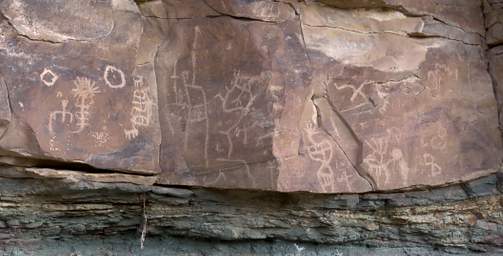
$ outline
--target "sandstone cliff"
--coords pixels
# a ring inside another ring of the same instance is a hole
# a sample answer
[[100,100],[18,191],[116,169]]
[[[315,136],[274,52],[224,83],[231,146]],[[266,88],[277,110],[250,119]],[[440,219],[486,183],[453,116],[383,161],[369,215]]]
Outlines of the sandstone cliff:
[[499,255],[503,253],[503,176],[501,171],[503,108],[503,3],[498,0],[326,0],[315,1],[274,0],[162,0],[144,1],[116,0],[0,0],[0,133],[0,252],[6,255],[435,255],[466,254]]

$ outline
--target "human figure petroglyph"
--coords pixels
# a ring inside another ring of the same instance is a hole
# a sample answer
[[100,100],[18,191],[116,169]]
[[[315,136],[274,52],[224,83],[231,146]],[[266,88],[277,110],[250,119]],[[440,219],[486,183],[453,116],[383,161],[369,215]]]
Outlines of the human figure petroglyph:
[[60,77],[51,70],[46,68],[45,68],[41,74],[40,75],[40,79],[46,86],[51,87],[54,85],[59,78]]
[[441,174],[442,169],[440,165],[436,163],[435,158],[434,156],[429,153],[425,153],[424,155],[423,153],[423,160],[424,164],[429,170],[432,176],[435,177]]
[[[190,58],[191,62],[191,76],[189,77],[189,71],[182,71],[180,77],[177,73],[177,68],[178,60],[174,63],[172,76],[170,77],[173,82],[174,87],[175,101],[173,104],[187,110],[186,119],[185,117],[186,123],[183,145],[184,150],[187,151],[189,147],[190,132],[199,129],[202,125],[204,128],[204,135],[203,156],[205,160],[205,167],[209,167],[208,153],[209,141],[209,129],[208,102],[206,92],[203,87],[197,84],[197,52],[201,31],[198,25],[194,29],[194,38],[193,40]],[[178,81],[182,80],[183,92],[182,94],[178,89]]]
[[153,109],[154,103],[150,95],[148,86],[144,86],[144,79],[142,76],[134,77],[134,88],[133,93],[132,106],[130,114],[131,116],[130,118],[131,128],[125,130],[125,137],[129,140],[136,138],[139,134],[139,127],[146,127],[150,126],[153,114]]
[[403,152],[400,148],[392,146],[391,141],[395,139],[398,144],[399,142],[398,137],[393,138],[395,134],[392,130],[388,130],[388,135],[384,137],[370,139],[370,141],[365,141],[366,145],[370,148],[371,152],[363,159],[363,163],[368,167],[369,172],[382,180],[384,184],[388,184],[389,180],[388,181],[389,176],[398,172],[404,182],[407,183],[410,169]]
[[123,71],[111,65],[107,65],[105,69],[103,77],[105,82],[109,87],[114,89],[123,88],[126,84],[126,79],[125,75]]
[[69,101],[65,99],[61,101],[61,110],[57,110],[52,112],[49,114],[49,118],[48,127],[50,134],[54,134],[53,123],[53,122],[58,120],[58,116],[59,117],[59,121],[63,124],[67,122],[72,123],[74,118],[74,114],[67,110]]
[[307,153],[310,159],[320,163],[320,166],[316,172],[317,178],[319,182],[323,192],[329,192],[335,190],[335,183],[336,179],[333,167],[332,166],[332,162],[334,154],[334,150],[333,146],[328,139],[324,138],[320,140],[316,140],[314,136],[321,135],[315,124],[310,122],[305,129],[307,139],[309,143],[309,146],[307,146]]
[[450,79],[457,80],[459,79],[459,74],[458,69],[451,70],[447,65],[438,63],[435,63],[432,69],[427,72],[427,77],[428,81],[431,81],[431,85],[429,88],[433,97],[436,97],[444,83]]
[[94,102],[94,98],[96,94],[100,93],[99,89],[94,82],[87,78],[82,77],[78,77],[74,82],[75,87],[72,89],[72,93],[76,101],[75,106],[78,108],[75,114],[77,129],[77,130],[72,133],[79,133],[83,131],[86,127],[90,125],[90,109]]

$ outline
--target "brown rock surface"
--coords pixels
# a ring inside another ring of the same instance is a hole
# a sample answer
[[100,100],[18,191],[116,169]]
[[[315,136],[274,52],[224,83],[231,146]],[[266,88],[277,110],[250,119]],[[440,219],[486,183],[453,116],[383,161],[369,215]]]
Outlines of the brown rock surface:
[[[357,1],[322,1],[329,5],[288,1],[147,1],[139,6],[128,0],[96,1],[3,0],[0,4],[2,19],[0,34],[0,53],[2,82],[0,89],[1,160],[6,163],[43,167],[61,162],[77,163],[103,170],[157,175],[157,184],[332,193],[398,189],[424,185],[432,186],[476,178],[494,172],[501,162],[501,136],[497,126],[497,107],[484,53],[484,22],[480,3],[476,1],[405,0]],[[36,171],[37,175],[51,175],[44,171]]]
[[6,123],[6,131],[0,143],[8,156],[29,158],[34,160],[45,159],[89,164],[97,168],[144,173],[158,173],[158,154],[160,142],[155,77],[152,63],[142,62],[141,36],[144,29],[143,21],[134,4],[126,5],[127,1],[113,1],[111,6],[100,2],[76,1],[26,1],[8,0],[1,3],[0,7],[3,15],[0,59],[3,64],[1,71],[5,85],[1,94],[8,94],[11,112],[10,122]]
[[485,14],[486,26],[487,30],[486,35],[487,44],[491,46],[497,45],[499,44],[503,44],[503,2],[496,0],[484,0]]

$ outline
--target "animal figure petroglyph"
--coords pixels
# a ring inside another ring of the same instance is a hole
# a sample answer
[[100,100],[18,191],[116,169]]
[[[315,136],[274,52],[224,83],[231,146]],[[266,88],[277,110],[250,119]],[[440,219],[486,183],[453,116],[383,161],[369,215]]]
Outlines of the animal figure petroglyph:
[[74,82],[75,87],[72,89],[72,93],[76,101],[75,106],[77,107],[77,111],[75,113],[75,117],[77,121],[77,130],[72,133],[79,133],[83,131],[86,127],[90,125],[90,109],[94,102],[94,98],[96,94],[100,93],[99,88],[95,86],[95,82],[91,81],[89,78],[78,77]]
[[442,169],[440,165],[436,163],[435,158],[434,156],[429,153],[424,153],[423,156],[424,165],[429,169],[432,176],[435,177],[441,174]]
[[[374,81],[365,81],[361,83],[357,86],[350,84],[339,84],[332,80],[331,76],[327,76],[327,79],[323,83],[325,87],[332,85],[338,90],[345,90],[349,89],[351,91],[351,95],[349,99],[351,103],[349,104],[348,108],[344,109],[340,111],[341,113],[362,110],[362,113],[370,111],[364,108],[371,106],[377,109],[379,113],[384,114],[389,108],[390,104],[389,94],[387,91],[388,87],[394,84],[400,83],[403,81],[393,81],[381,83]],[[371,101],[370,97],[364,92],[364,88],[373,86],[375,89],[379,98],[382,102],[379,104],[374,103],[376,102]]]
[[143,77],[139,76],[134,78],[134,86],[131,113],[130,123],[131,121],[131,129],[125,129],[125,137],[129,140],[136,138],[139,134],[139,127],[146,127],[150,126],[153,114],[153,109],[154,103],[150,95],[148,86],[144,86],[144,82]]

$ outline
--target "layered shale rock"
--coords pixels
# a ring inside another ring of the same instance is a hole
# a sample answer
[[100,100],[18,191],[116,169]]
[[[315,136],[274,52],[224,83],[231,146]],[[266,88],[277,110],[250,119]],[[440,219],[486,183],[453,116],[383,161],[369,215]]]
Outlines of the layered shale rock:
[[489,255],[494,256],[503,254],[503,176],[493,175],[467,183],[429,190],[400,193],[378,193],[339,195],[248,191],[168,188],[156,186],[142,186],[121,182],[96,182],[90,177],[61,176],[43,177],[31,174],[20,175],[18,170],[0,168],[0,254],[5,255],[172,255],[282,255],[313,255],[320,256],[349,255]]

